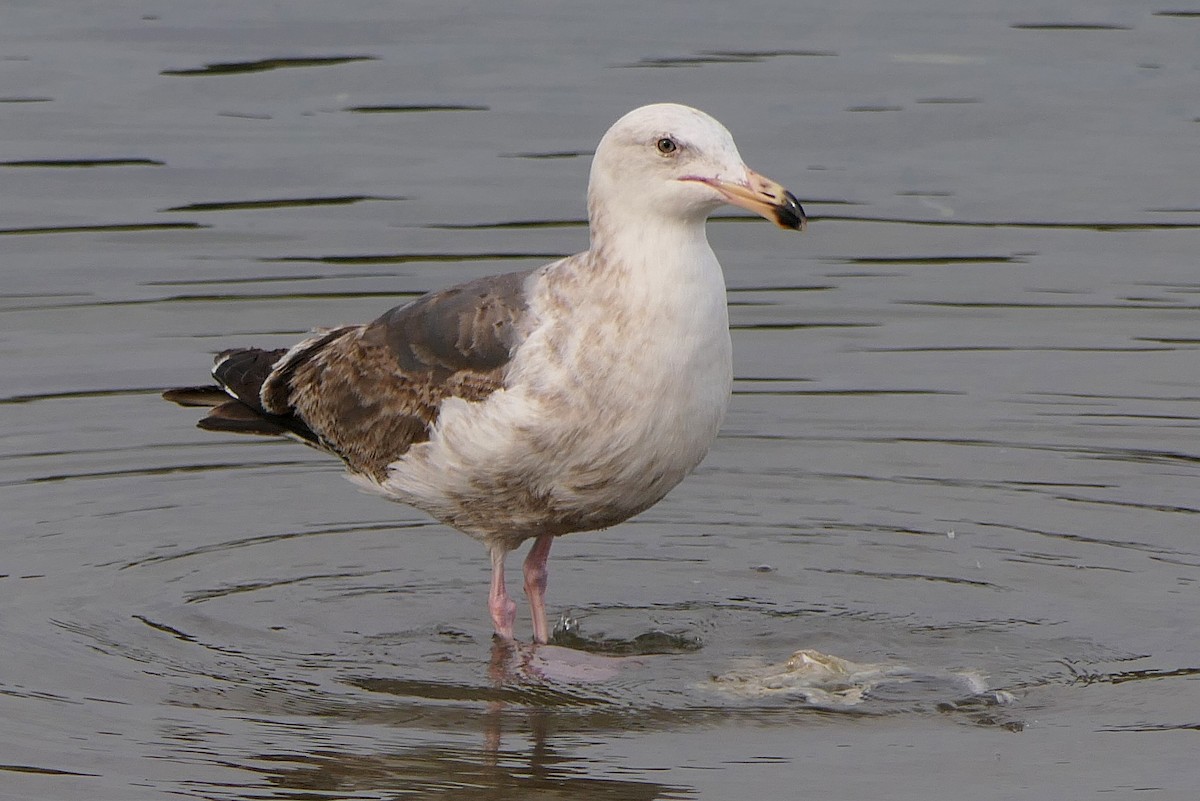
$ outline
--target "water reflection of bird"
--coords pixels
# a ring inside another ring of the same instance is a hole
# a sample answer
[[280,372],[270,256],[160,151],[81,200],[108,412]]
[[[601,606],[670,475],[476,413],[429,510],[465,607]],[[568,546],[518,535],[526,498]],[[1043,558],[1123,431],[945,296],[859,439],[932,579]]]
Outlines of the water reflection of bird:
[[219,354],[212,372],[219,386],[170,389],[164,396],[181,404],[213,407],[199,425],[208,430],[293,437],[343,459],[354,481],[391,499],[408,503],[482,542],[491,550],[492,576],[489,606],[497,635],[512,640],[516,606],[505,590],[504,558],[526,539],[535,539],[523,567],[536,642],[549,637],[544,602],[549,552],[554,536],[612,526],[654,505],[701,461],[717,433],[731,393],[732,367],[724,278],[704,232],[706,216],[725,202],[741,206],[792,230],[804,228],[804,210],[787,190],[746,167],[729,132],[712,117],[684,105],[658,104],[635,109],[613,125],[598,144],[591,170],[588,198],[590,249],[531,271],[489,277],[426,295],[369,323],[323,330],[287,350],[235,349]]

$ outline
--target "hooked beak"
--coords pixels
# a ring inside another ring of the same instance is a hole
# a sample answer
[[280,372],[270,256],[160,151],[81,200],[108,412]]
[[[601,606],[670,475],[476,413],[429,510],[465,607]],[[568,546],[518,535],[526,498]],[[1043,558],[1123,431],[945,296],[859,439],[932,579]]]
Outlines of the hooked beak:
[[744,208],[774,222],[782,228],[803,231],[806,226],[806,214],[796,198],[780,184],[748,168],[746,168],[747,183],[730,182],[718,179],[693,176],[681,179],[705,183],[720,192],[730,204]]

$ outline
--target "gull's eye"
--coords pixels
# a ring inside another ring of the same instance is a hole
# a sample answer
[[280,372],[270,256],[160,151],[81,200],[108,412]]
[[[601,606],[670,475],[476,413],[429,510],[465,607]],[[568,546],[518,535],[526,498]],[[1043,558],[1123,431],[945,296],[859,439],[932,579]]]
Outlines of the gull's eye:
[[679,147],[675,140],[669,137],[659,138],[656,144],[656,147],[659,153],[666,156],[672,155],[678,151]]

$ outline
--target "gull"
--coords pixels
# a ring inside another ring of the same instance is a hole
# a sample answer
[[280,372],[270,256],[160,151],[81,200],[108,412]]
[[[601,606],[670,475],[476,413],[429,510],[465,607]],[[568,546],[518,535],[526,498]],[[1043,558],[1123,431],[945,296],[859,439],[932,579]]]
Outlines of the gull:
[[167,390],[163,396],[181,405],[212,407],[198,427],[213,431],[291,437],[342,459],[352,481],[393,501],[409,504],[486,545],[492,560],[489,608],[495,634],[512,642],[517,608],[505,586],[505,557],[527,539],[534,541],[524,563],[524,587],[531,613],[535,644],[548,642],[545,596],[548,558],[555,536],[613,527],[657,503],[701,462],[717,435],[731,395],[732,358],[724,275],[704,230],[707,217],[723,203],[743,207],[787,229],[804,230],[805,213],[790,191],[746,167],[728,130],[714,118],[692,107],[666,103],[639,107],[615,122],[596,148],[588,186],[589,249],[532,270],[487,277],[425,295],[366,324],[321,329],[289,349],[238,348],[218,353],[212,373],[218,385]]

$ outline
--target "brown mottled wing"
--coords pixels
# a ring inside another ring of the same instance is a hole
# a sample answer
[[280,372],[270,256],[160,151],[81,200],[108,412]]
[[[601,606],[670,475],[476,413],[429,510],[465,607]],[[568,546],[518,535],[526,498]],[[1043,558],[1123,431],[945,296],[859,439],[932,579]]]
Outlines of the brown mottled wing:
[[262,413],[276,417],[294,417],[315,434],[321,446],[343,458],[352,470],[383,479],[388,464],[400,457],[414,444],[427,440],[443,400],[451,396],[479,402],[502,386],[509,359],[528,331],[525,285],[528,271],[485,278],[424,296],[410,304],[390,310],[370,324],[339,329],[303,342],[277,362],[261,388]]

